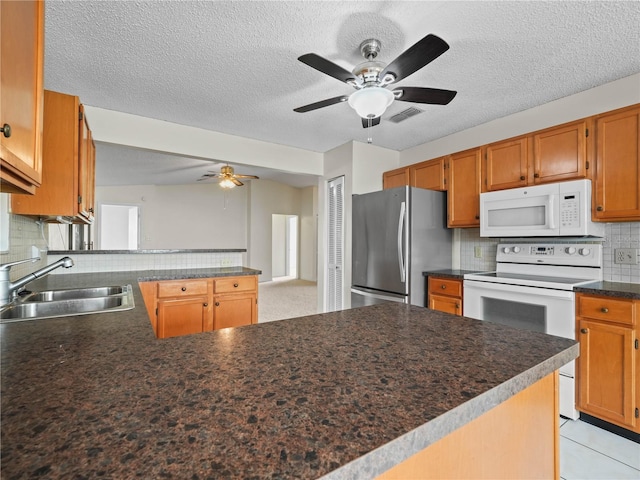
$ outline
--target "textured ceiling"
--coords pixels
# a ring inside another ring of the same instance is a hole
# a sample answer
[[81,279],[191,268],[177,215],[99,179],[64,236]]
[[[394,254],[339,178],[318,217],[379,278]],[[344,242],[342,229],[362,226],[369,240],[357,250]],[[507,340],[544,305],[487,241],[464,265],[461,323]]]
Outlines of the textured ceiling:
[[[302,114],[293,112],[294,108],[327,98],[351,93],[354,89],[297,61],[298,56],[312,51],[350,70],[362,60],[357,47],[364,39],[374,37],[383,42],[378,60],[387,63],[430,32],[449,42],[450,49],[432,63],[400,82],[398,86],[422,86],[458,90],[456,98],[447,106],[431,106],[395,101],[378,126],[371,129],[374,145],[401,150],[639,72],[640,68],[640,2],[583,1],[558,2],[350,1],[330,2],[238,1],[226,2],[56,1],[46,1],[45,88],[78,95],[84,104],[320,152],[324,152],[352,140],[367,142],[367,134],[355,112],[345,103]],[[425,112],[398,124],[387,121],[389,116],[415,105]],[[98,162],[109,151],[112,147],[105,145],[98,149]],[[127,173],[124,182],[137,183],[137,178]],[[155,183],[170,183],[170,172]],[[169,171],[171,159],[164,158]]]

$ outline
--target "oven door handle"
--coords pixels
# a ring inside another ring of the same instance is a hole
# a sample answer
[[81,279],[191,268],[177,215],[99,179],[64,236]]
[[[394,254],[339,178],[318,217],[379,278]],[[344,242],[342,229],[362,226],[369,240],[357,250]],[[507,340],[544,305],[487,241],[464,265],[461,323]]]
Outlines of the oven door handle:
[[508,295],[500,295],[503,293],[516,293],[530,295],[532,299],[538,296],[545,296],[571,300],[575,293],[571,290],[559,290],[526,286],[515,285],[500,283],[482,281],[464,280],[464,293],[465,297],[480,290],[491,292],[497,292],[491,296],[495,298],[500,297],[509,300]]

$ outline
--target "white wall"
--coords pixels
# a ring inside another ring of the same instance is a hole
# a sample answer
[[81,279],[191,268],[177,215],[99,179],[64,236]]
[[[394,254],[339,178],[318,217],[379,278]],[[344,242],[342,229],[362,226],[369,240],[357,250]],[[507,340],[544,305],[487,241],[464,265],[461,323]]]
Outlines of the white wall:
[[[96,201],[99,209],[102,203],[136,205],[140,208],[140,249],[168,249],[247,248],[247,225],[248,189],[243,187],[230,190],[223,190],[216,185],[207,184],[195,185],[156,186],[148,185],[108,187],[96,187]],[[95,227],[99,229],[99,219]],[[96,245],[96,249],[101,249],[101,245]],[[95,237],[100,238],[99,231]]]
[[449,154],[538,130],[634,104],[640,102],[640,73],[566,97],[471,128],[400,152],[399,165],[403,166]]
[[274,214],[272,217],[272,260],[271,264],[272,272],[272,277],[279,277],[287,275],[286,266],[286,251],[285,247],[286,243],[286,234],[287,230],[286,225],[287,219],[287,215]]
[[353,179],[352,186],[353,194],[362,194],[382,190],[383,184],[382,179],[382,175],[385,171],[392,170],[399,167],[399,160],[400,152],[368,144],[357,142],[352,142],[353,152]]
[[300,241],[299,242],[299,277],[304,280],[313,281],[317,281],[318,249],[318,187],[308,187],[301,190],[301,206],[299,216]]

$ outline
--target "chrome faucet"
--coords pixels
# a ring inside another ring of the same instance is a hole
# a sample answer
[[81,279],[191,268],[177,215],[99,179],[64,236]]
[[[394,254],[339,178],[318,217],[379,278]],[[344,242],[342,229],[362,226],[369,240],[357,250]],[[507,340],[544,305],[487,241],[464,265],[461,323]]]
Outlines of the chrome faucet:
[[10,281],[9,275],[11,267],[19,264],[38,261],[41,257],[34,257],[34,258],[12,262],[0,265],[0,308],[10,303],[20,289],[30,282],[36,279],[44,276],[59,267],[70,268],[75,264],[70,257],[64,257],[57,261],[27,275],[13,282]]

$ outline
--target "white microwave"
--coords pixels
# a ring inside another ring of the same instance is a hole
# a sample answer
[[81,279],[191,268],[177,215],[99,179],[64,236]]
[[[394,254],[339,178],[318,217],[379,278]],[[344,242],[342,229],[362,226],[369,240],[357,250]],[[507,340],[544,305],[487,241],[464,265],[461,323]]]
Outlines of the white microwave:
[[480,194],[480,237],[535,237],[558,236],[583,236],[604,237],[604,224],[594,223],[591,219],[591,181],[586,179],[490,192]]

